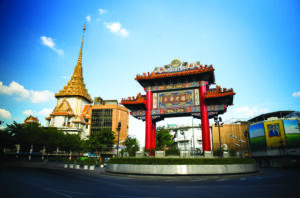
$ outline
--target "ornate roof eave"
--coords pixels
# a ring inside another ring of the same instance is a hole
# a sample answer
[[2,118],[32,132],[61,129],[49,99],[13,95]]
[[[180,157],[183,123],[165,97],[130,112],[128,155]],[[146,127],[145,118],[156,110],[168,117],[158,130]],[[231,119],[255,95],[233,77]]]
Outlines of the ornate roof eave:
[[220,86],[217,86],[216,89],[210,90],[208,90],[205,96],[205,101],[207,105],[217,105],[215,104],[221,105],[219,104],[228,105],[233,105],[233,97],[236,93],[232,90],[234,89],[229,89],[227,90],[226,88],[222,89],[221,88]]
[[[148,85],[146,84],[151,84],[150,81],[154,81],[168,79],[176,78],[178,80],[179,76],[181,78],[195,76],[195,78],[199,79],[199,81],[201,80],[205,80],[209,82],[209,84],[211,84],[215,83],[214,73],[214,69],[213,66],[209,66],[205,65],[204,68],[202,65],[196,69],[189,70],[177,72],[164,73],[160,73],[158,74],[154,72],[149,73],[148,71],[147,75],[145,72],[143,75],[137,75],[135,79],[136,80],[144,87]],[[148,83],[145,82],[149,81]]]
[[[88,93],[88,97],[82,96],[84,95],[76,94],[66,94],[56,93],[55,96],[56,98],[67,97],[79,97],[83,98],[89,102],[92,103],[93,101],[89,94]],[[62,91],[61,89],[60,91]]]
[[74,114],[73,113],[63,112],[54,112],[49,115],[51,116],[74,116]]
[[135,110],[139,109],[144,110],[146,109],[146,98],[143,94],[143,96],[139,93],[136,98],[134,97],[130,97],[127,99],[122,99],[121,104],[127,108],[131,110]]

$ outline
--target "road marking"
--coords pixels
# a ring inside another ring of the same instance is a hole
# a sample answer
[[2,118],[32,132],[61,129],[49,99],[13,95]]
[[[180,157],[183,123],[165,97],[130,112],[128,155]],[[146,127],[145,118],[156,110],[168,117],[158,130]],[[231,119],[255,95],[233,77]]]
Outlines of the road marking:
[[240,178],[241,181],[247,180],[247,178]]
[[9,174],[17,179],[22,182],[28,184],[39,187],[42,187],[40,185],[32,183],[28,181],[26,181],[23,179],[15,175],[8,171]]
[[186,189],[193,188],[233,188],[236,186],[228,185],[223,185],[221,186],[176,186],[176,188],[181,188],[185,189],[186,187]]
[[219,180],[215,180],[218,181],[225,181],[229,179],[217,179]]
[[72,179],[72,181],[83,183],[89,183],[96,184],[96,182],[82,181],[80,180]]
[[54,191],[58,192],[56,191],[61,192],[70,193],[75,194],[88,195],[92,195],[94,194],[86,193],[79,192],[69,191],[59,189],[47,188],[46,189],[46,190],[50,190]]
[[53,190],[46,188],[44,190],[48,191],[62,195],[68,197],[72,198],[72,196],[67,195]]
[[26,181],[25,183],[38,187],[42,187],[40,185],[36,184]]
[[161,186],[135,186],[133,187],[142,188],[161,188]]
[[151,197],[137,196],[127,196],[115,195],[111,195],[108,197],[113,197],[126,198],[130,197],[131,198],[157,198],[155,197]]
[[24,179],[18,177],[8,171],[7,171],[10,175],[23,182],[25,182]]

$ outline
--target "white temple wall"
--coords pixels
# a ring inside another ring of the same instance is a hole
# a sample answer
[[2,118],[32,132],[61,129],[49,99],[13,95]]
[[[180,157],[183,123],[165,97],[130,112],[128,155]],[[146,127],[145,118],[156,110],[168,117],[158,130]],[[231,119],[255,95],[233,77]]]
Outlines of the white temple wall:
[[65,116],[56,116],[53,118],[51,119],[54,119],[54,123],[53,121],[54,127],[62,127],[64,123],[65,119]]
[[69,97],[65,99],[69,102],[69,103],[75,115],[81,115],[81,113],[84,107],[84,105],[89,104],[91,104],[85,100],[85,99],[77,97]]

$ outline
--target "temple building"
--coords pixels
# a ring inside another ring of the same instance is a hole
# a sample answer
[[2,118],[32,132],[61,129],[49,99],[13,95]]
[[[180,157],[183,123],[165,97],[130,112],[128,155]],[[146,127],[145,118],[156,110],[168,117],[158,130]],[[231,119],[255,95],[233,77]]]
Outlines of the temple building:
[[83,29],[83,33],[78,60],[71,78],[66,86],[54,95],[57,99],[57,104],[50,116],[46,118],[46,126],[50,127],[54,127],[67,133],[78,134],[83,139],[90,135],[100,131],[102,129],[109,129],[113,131],[118,135],[116,129],[119,122],[121,122],[120,141],[121,142],[128,136],[128,120],[129,112],[125,107],[118,105],[118,101],[103,100],[99,97],[95,98],[95,102],[93,105],[93,101],[85,85],[82,70],[82,55],[85,27],[84,25]]
[[23,124],[28,124],[35,123],[40,125],[38,118],[31,115],[29,116],[25,119]]

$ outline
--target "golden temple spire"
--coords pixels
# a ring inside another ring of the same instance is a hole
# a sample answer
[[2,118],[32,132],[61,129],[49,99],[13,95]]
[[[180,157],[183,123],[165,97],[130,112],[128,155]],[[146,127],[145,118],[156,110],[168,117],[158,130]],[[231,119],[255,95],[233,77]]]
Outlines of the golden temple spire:
[[77,64],[74,71],[73,76],[80,77],[78,78],[83,78],[82,71],[82,51],[83,47],[84,35],[86,29],[85,24],[83,28],[83,33],[82,37],[81,46],[78,59]]
[[85,24],[83,28],[83,33],[82,37],[81,46],[77,63],[74,70],[73,74],[71,77],[71,79],[65,87],[56,94],[55,95],[56,98],[60,97],[71,96],[80,96],[84,98],[90,102],[91,103],[93,101],[88,92],[83,81],[82,66],[82,52],[83,46],[84,34],[86,29]]

